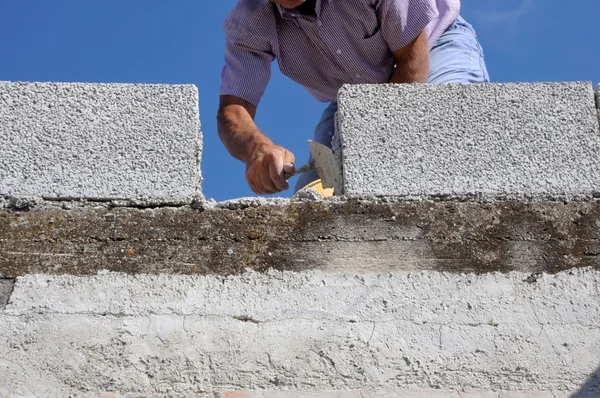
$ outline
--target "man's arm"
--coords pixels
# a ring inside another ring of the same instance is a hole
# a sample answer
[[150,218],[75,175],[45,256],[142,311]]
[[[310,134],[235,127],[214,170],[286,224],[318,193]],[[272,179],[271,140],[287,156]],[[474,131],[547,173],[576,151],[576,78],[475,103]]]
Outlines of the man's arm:
[[404,47],[393,52],[396,62],[396,66],[390,81],[392,83],[422,83],[426,82],[429,71],[429,50],[426,32],[423,30],[416,39]]
[[284,171],[291,174],[294,170],[294,155],[282,147],[276,145],[265,135],[259,130],[254,122],[256,111],[256,106],[238,97],[230,95],[221,95],[217,118],[219,136],[231,155],[242,161],[246,164],[246,178],[252,190],[258,194],[276,193],[290,188],[283,175]]

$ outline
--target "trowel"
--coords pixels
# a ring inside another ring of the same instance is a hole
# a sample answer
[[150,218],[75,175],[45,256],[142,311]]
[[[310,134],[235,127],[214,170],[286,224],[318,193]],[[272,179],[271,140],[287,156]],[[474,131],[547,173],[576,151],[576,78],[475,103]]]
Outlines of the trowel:
[[323,144],[313,141],[308,141],[309,147],[310,147],[311,157],[308,163],[296,169],[294,173],[289,174],[285,174],[286,180],[296,175],[306,172],[316,170],[321,180],[323,188],[335,188],[339,191],[342,186],[342,174],[332,150]]

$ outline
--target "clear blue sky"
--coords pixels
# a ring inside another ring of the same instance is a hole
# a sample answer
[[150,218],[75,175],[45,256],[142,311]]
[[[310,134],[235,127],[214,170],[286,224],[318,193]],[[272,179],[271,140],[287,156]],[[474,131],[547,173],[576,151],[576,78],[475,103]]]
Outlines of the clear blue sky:
[[[217,136],[215,118],[218,102],[218,89],[224,49],[221,22],[236,0],[176,0],[0,0],[0,80],[21,81],[172,83],[194,83],[200,91],[200,108],[204,145],[202,171],[204,178],[203,189],[206,196],[218,200],[253,195],[244,180],[244,166],[229,156]],[[600,78],[600,40],[598,24],[600,13],[600,0],[462,0],[462,14],[477,30],[484,49],[491,78],[495,82],[532,81],[564,81],[587,80],[597,83]],[[274,76],[259,107],[257,123],[275,142],[295,152],[298,166],[306,160],[308,152],[307,142],[324,106],[313,99],[300,87],[281,76],[274,64]],[[290,190],[279,196],[290,196]]]

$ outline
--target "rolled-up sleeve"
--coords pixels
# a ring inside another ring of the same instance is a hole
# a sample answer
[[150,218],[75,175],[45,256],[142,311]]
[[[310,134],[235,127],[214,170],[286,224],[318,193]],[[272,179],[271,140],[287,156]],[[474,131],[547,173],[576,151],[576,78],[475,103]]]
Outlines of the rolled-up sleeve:
[[225,65],[222,71],[221,78],[220,94],[237,96],[257,106],[268,84],[271,74],[271,64],[274,58],[270,43],[267,39],[252,33],[242,24],[231,18],[224,20],[223,27],[225,34]]
[[382,34],[390,49],[393,51],[403,48],[417,38],[420,33],[433,21],[439,17],[436,0],[376,0],[376,6],[381,25]]

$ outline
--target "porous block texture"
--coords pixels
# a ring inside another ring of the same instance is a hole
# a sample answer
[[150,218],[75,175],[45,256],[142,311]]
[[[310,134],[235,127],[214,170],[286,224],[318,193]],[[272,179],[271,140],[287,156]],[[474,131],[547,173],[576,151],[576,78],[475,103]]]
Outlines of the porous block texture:
[[595,95],[596,99],[596,108],[598,111],[598,119],[600,122],[600,85],[599,83],[596,87],[596,91]]
[[200,157],[202,148],[197,89],[192,85],[93,84],[59,83],[24,83],[0,82],[0,190],[0,195],[63,198],[111,199],[116,198],[149,198],[180,199],[200,195]]
[[[454,274],[434,271],[359,274],[317,271],[249,273],[232,276],[130,275],[104,272],[89,277],[34,275],[18,278],[9,304],[0,316],[0,395],[63,397],[118,392],[124,397],[215,397],[218,392],[241,390],[302,391],[293,397],[337,395],[314,395],[333,391],[396,391],[389,397],[563,397],[575,392],[577,397],[600,395],[600,271],[586,268],[549,275],[521,273]],[[382,394],[362,394],[364,398],[386,396]],[[434,394],[431,390],[452,393],[448,395]]]
[[459,85],[434,85],[422,84],[400,85],[366,85],[344,86],[339,93],[338,132],[342,155],[344,193],[349,195],[420,196],[538,197],[543,198],[571,196],[590,197],[600,192],[600,131],[591,83],[534,83]]

